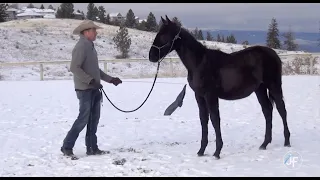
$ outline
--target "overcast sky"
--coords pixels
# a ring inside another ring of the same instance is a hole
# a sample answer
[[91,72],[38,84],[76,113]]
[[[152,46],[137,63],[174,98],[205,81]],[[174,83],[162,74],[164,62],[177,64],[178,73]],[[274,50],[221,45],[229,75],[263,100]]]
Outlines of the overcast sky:
[[[163,3],[95,3],[96,6],[104,6],[107,12],[107,13],[120,12],[124,17],[131,7],[135,15],[143,19],[146,18],[150,11],[153,13],[159,22],[161,16],[167,15],[171,18],[177,16],[182,22],[184,26],[192,28],[193,27],[219,29],[254,30],[267,30],[268,26],[273,16],[277,19],[279,30],[288,30],[290,25],[293,31],[315,32],[319,32],[320,10],[320,3],[277,3],[279,4],[271,3],[262,4],[262,3],[210,3],[169,3],[171,4]],[[76,10],[87,12],[87,3],[74,3],[75,9]],[[51,3],[56,9],[61,3]],[[19,3],[20,7],[28,5],[25,3]],[[34,5],[40,7],[40,3],[34,3]],[[46,9],[50,3],[44,3]]]

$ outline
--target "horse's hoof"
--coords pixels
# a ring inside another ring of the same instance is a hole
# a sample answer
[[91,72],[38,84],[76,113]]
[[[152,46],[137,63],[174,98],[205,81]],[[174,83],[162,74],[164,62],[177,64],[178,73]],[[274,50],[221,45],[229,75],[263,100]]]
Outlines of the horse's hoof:
[[220,155],[213,155],[216,160],[220,159]]
[[260,145],[259,150],[266,150],[266,147],[265,146],[261,146]]
[[291,147],[290,143],[286,144],[283,145],[286,147]]
[[204,156],[204,153],[202,152],[198,152],[197,154],[199,157]]

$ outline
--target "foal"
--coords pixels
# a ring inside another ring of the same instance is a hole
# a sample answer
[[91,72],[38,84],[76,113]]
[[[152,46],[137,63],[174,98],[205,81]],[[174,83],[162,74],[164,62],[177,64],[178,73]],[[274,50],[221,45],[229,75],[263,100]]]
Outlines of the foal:
[[149,52],[149,61],[154,62],[161,61],[166,55],[175,50],[186,68],[188,73],[187,77],[189,85],[195,93],[195,97],[199,110],[199,114],[202,130],[201,146],[198,152],[199,157],[203,155],[208,143],[208,127],[209,115],[215,131],[216,137],[216,150],[213,155],[219,160],[223,143],[221,135],[219,107],[218,99],[231,100],[246,98],[254,92],[261,106],[266,122],[265,139],[259,149],[265,149],[272,139],[272,119],[273,103],[275,102],[278,111],[283,121],[285,142],[284,146],[290,146],[290,133],[287,123],[287,113],[283,99],[282,84],[282,63],[280,58],[275,51],[268,47],[258,46],[250,47],[240,51],[228,54],[218,50],[208,49],[199,42],[186,30],[174,23],[166,16],[166,20],[161,17],[163,24],[156,36]]

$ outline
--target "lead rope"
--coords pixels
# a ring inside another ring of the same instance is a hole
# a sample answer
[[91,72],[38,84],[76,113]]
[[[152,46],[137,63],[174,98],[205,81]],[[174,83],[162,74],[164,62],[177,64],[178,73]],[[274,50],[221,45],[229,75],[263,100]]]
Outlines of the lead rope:
[[100,89],[108,100],[112,105],[114,107],[118,110],[122,112],[128,113],[133,112],[141,108],[145,103],[149,97],[153,89],[158,75],[160,64],[160,62],[158,62],[158,64],[156,74],[151,88],[146,98],[140,106],[133,110],[122,110],[117,107],[114,105],[106,94],[103,88]]
[[[151,88],[146,98],[140,106],[135,109],[131,110],[122,110],[113,104],[109,98],[106,94],[103,88],[100,89],[100,93],[102,91],[105,96],[112,105],[113,107],[122,112],[128,113],[133,112],[141,108],[145,103],[149,97],[154,87],[158,74],[160,66],[161,61],[163,60],[166,55],[171,51],[175,41],[176,40],[179,38],[181,39],[181,37],[179,35],[181,30],[181,26],[180,29],[178,33],[177,33],[172,41],[171,47],[170,48],[167,54],[162,58],[160,58],[160,52],[161,48],[162,48],[168,45],[169,43],[169,42],[162,46],[163,47],[158,47],[154,45],[151,46],[154,47],[158,49],[159,51],[159,59],[157,68],[153,83]],[[101,102],[103,101],[101,95]]]

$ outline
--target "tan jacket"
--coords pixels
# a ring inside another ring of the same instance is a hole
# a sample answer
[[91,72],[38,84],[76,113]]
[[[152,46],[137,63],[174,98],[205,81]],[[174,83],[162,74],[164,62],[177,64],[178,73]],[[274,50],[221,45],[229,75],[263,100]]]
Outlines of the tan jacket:
[[98,59],[96,50],[95,50],[93,42],[88,40],[87,38],[82,35],[80,35],[80,39],[79,40],[75,46],[72,52],[72,58],[70,66],[70,70],[73,74],[74,86],[76,90],[82,90],[91,89],[94,87],[93,86],[89,84],[92,79],[95,79],[95,81],[100,83],[101,79],[107,82],[111,81],[112,77],[103,72],[99,67]]

